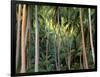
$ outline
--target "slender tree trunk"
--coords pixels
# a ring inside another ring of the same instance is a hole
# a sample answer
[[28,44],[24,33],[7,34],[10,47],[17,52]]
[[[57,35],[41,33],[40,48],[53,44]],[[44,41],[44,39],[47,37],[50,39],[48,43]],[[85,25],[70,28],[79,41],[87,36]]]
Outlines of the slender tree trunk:
[[[63,32],[63,27],[61,30],[64,34],[62,37],[62,45],[60,46],[64,47],[65,45],[66,36],[66,32]],[[66,66],[66,70],[67,68],[68,63],[67,56],[67,50],[68,49],[64,48],[64,55]],[[61,19],[61,23],[62,25],[60,26],[63,26],[64,22],[62,18]]]
[[82,57],[82,53],[80,51],[80,69],[83,69],[81,57]]
[[65,50],[65,54],[64,57],[65,55],[65,60],[66,66],[67,68],[68,63],[67,56],[67,52]]
[[70,65],[71,61],[71,45],[70,43],[70,48],[68,49],[70,49],[68,53],[68,68],[70,71],[70,67],[71,63]]
[[27,38],[29,30],[30,24],[30,7],[28,5],[28,10],[27,23],[26,27],[25,40],[25,48],[27,45]]
[[[46,45],[46,68],[48,71],[48,57],[49,45],[49,30],[50,28],[47,30],[47,34]],[[50,23],[49,26],[50,27]]]
[[[29,17],[30,21],[29,29],[28,38],[28,47],[30,50],[31,42],[31,26],[32,22],[31,24],[32,11],[31,12],[32,8],[33,7],[29,6],[29,13],[30,11],[29,15],[30,13],[30,19]],[[31,67],[31,61],[28,57],[28,60],[27,63],[28,61],[27,68],[29,68]]]
[[[70,64],[71,60],[70,62],[71,58],[71,44],[69,44],[69,49],[67,53],[68,53],[67,57],[68,55],[68,70],[70,70]],[[67,9],[68,11],[68,22],[70,22],[71,21],[70,16],[71,15],[70,12],[71,12],[69,8]]]
[[17,69],[19,56],[20,42],[20,27],[21,15],[21,4],[19,4],[18,7],[18,17],[17,24],[18,22],[17,29],[17,39],[16,52],[16,71]]
[[82,35],[82,42],[83,54],[83,63],[84,69],[88,69],[88,64],[86,52],[85,43],[85,39],[84,35],[83,26],[82,13],[82,9],[80,7],[80,22]]
[[47,36],[46,45],[46,68],[48,71],[48,49],[49,41]]
[[60,70],[60,46],[61,40],[60,39],[60,35],[58,33],[58,70]]
[[58,72],[60,69],[60,30],[59,17],[59,8],[57,9],[58,11],[57,12],[58,16],[57,14],[58,22],[58,29],[59,27],[58,31],[59,29],[58,33],[59,31],[58,36],[58,50],[57,55],[58,53],[57,57],[58,55]]
[[[27,51],[27,39],[28,39],[29,28],[30,29],[30,6],[28,6],[28,16],[27,17],[26,33],[25,33],[25,47]],[[28,60],[27,60],[27,69],[28,69]],[[27,58],[27,59],[29,59]]]
[[23,7],[23,11],[22,22],[22,26],[21,39],[21,73],[25,73],[26,71],[26,57],[25,44],[25,36],[26,24],[26,5],[24,3]]
[[54,48],[55,54],[55,58],[56,70],[58,69],[57,60],[57,54],[56,50],[57,52],[56,47],[56,33],[55,31],[54,40]]
[[39,29],[38,20],[37,9],[37,5],[35,5],[35,72],[38,72],[39,59]]
[[88,11],[89,17],[89,27],[90,31],[89,29],[90,37],[91,48],[92,54],[93,62],[95,65],[95,60],[94,49],[92,36],[92,31],[91,18],[91,11],[89,7]]

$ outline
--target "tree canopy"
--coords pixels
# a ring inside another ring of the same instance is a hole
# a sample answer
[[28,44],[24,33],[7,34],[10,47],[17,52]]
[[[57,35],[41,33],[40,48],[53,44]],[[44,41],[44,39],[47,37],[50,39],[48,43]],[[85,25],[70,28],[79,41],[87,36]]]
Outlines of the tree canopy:
[[25,73],[32,72],[37,72],[56,71],[74,70],[85,69],[94,69],[95,67],[95,44],[96,40],[95,35],[96,37],[96,18],[95,13],[96,15],[96,9],[92,8],[88,8],[70,7],[53,6],[35,5],[29,5],[23,4],[25,5],[19,4],[17,5],[16,6],[16,26],[17,32],[16,45],[16,71],[19,72],[27,72]]

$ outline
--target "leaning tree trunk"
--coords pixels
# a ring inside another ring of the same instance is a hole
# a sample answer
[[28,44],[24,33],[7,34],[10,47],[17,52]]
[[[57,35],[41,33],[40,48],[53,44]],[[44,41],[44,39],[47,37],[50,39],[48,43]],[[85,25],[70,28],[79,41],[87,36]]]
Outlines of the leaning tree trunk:
[[95,65],[95,58],[94,51],[93,42],[92,35],[92,31],[91,18],[91,11],[89,7],[88,11],[89,17],[89,27],[90,31],[89,29],[90,37],[90,44],[91,42],[90,46],[91,44],[92,54],[93,62]]
[[35,72],[38,72],[39,59],[39,29],[38,20],[37,9],[37,5],[35,5]]
[[17,69],[19,56],[20,42],[20,27],[21,15],[21,4],[19,4],[18,7],[18,14],[17,27],[17,38],[16,51],[16,71]]
[[82,9],[80,7],[80,22],[81,28],[82,38],[82,42],[83,54],[83,63],[84,69],[88,69],[88,64],[86,52],[85,43],[85,38],[83,29],[83,25],[82,14]]
[[24,3],[23,7],[23,11],[22,22],[22,26],[21,39],[21,73],[25,73],[26,71],[26,57],[25,44],[25,36],[26,24],[26,5]]

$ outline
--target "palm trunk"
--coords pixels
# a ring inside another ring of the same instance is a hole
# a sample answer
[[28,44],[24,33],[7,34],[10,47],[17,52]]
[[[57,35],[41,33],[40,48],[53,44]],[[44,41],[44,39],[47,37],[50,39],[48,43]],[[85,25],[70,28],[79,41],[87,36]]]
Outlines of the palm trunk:
[[58,33],[58,50],[57,54],[58,64],[58,70],[60,70],[60,35]]
[[[28,16],[27,17],[26,33],[25,33],[25,47],[27,49],[27,39],[28,39],[28,33],[30,28],[30,7],[28,6]],[[28,62],[27,62],[27,69],[28,69]],[[28,59],[28,58],[27,58]],[[27,60],[28,61],[28,60]]]
[[60,30],[59,17],[59,8],[57,9],[58,11],[57,12],[58,16],[57,14],[58,22],[58,27],[59,28],[58,31],[59,29],[58,33],[59,31],[58,36],[58,50],[57,54],[58,60],[58,72],[60,69]]
[[83,26],[82,13],[82,9],[80,7],[80,22],[82,35],[82,42],[83,54],[83,63],[84,69],[88,69],[88,63],[86,54],[85,43],[85,39],[84,35]]
[[80,51],[80,69],[83,69],[81,57],[82,55]]
[[46,68],[48,71],[48,49],[49,41],[47,36],[46,45]]
[[70,49],[68,53],[68,68],[70,71],[70,67],[71,59],[71,45],[70,43],[70,48],[68,49]]
[[27,23],[26,27],[25,40],[25,48],[27,44],[27,38],[29,30],[30,24],[30,7],[28,5],[28,12]]
[[[31,12],[32,8],[33,7],[29,6],[29,10],[30,14],[29,12],[30,16],[30,19],[29,17],[30,20],[29,19],[30,22],[29,28],[28,39],[28,47],[30,50],[31,42],[31,23],[32,11]],[[28,58],[27,57],[28,61],[27,59],[28,65],[27,63],[27,68],[30,68],[31,66],[31,60]]]
[[35,29],[35,72],[38,72],[39,59],[39,29],[38,20],[37,9],[37,5],[35,5],[35,26],[36,24]]
[[55,58],[56,70],[58,69],[57,61],[57,57],[56,46],[56,33],[55,31],[54,40],[54,48],[55,54]]
[[16,71],[17,69],[19,56],[20,42],[20,27],[21,15],[21,4],[19,4],[18,9],[18,17],[17,24],[18,22],[17,29],[17,39],[16,52]]
[[88,11],[89,17],[89,27],[90,31],[89,29],[90,36],[90,40],[92,52],[93,63],[95,64],[95,58],[94,51],[93,42],[92,35],[92,31],[91,18],[91,11],[89,7]]
[[26,24],[26,5],[24,3],[23,7],[23,11],[22,22],[22,26],[21,39],[21,73],[25,73],[26,71],[26,57],[25,44],[25,36]]
[[46,68],[48,71],[48,46],[49,42],[48,35],[49,37],[48,32],[46,27],[45,25],[45,29],[47,33],[46,40],[46,61],[45,59],[46,63]]
[[68,63],[67,56],[67,52],[65,50],[65,56],[64,54],[66,66],[67,68]]

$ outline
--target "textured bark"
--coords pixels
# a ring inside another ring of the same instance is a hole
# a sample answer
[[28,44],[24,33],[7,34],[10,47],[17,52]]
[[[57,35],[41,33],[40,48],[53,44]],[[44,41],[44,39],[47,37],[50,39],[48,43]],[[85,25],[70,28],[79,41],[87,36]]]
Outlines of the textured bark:
[[37,5],[35,5],[35,72],[38,72],[39,59],[39,29],[38,20],[37,9]]
[[17,38],[16,51],[16,71],[17,69],[19,56],[20,42],[20,27],[21,15],[21,4],[19,4],[18,7],[18,13],[17,26]]
[[22,26],[21,39],[21,73],[25,73],[26,71],[26,57],[25,44],[25,36],[26,24],[26,5],[24,3],[23,7],[23,11],[22,22]]
[[80,8],[79,12],[80,10],[80,22],[81,28],[82,38],[82,42],[83,54],[83,63],[84,69],[88,69],[89,68],[88,65],[87,57],[86,53],[85,42],[85,38],[83,29],[83,25],[82,14],[82,9]]
[[94,49],[92,36],[92,31],[91,18],[91,11],[89,7],[88,11],[89,17],[89,28],[90,38],[90,42],[92,54],[93,62],[95,65],[95,60]]

